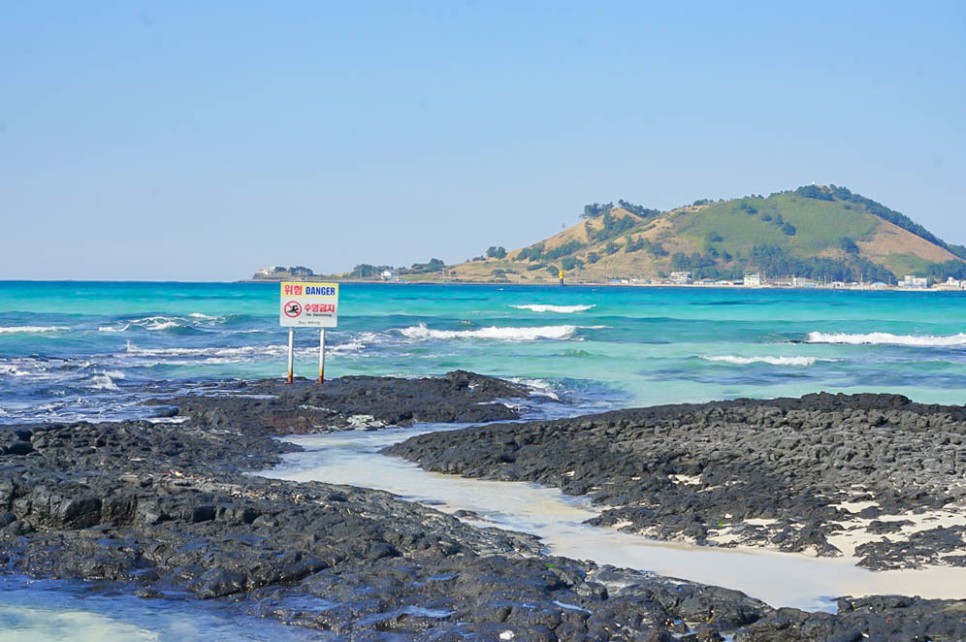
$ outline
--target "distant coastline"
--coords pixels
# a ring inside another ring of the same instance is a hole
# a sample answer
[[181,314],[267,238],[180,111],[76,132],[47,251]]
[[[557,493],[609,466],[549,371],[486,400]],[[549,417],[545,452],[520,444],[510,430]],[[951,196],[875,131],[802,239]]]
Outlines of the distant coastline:
[[313,275],[308,277],[262,278],[239,279],[236,283],[280,283],[286,280],[295,280],[307,282],[331,282],[360,284],[411,285],[427,284],[438,285],[461,285],[565,287],[569,286],[584,287],[631,287],[654,288],[744,289],[751,290],[808,290],[923,292],[966,292],[966,280],[940,283],[917,287],[908,287],[901,284],[835,283],[830,284],[814,283],[766,282],[756,285],[748,285],[738,282],[701,282],[679,283],[641,279],[617,279],[604,281],[573,280],[565,278],[562,285],[544,281],[538,282],[477,281],[455,279],[396,279],[386,280],[347,278],[343,275]]

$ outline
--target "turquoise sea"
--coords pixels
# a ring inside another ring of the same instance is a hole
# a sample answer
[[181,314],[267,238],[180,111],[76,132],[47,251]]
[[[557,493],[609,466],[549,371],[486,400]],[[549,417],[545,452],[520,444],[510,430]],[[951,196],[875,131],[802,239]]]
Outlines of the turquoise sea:
[[[344,284],[341,291],[339,327],[327,332],[327,377],[361,374],[409,376],[435,375],[459,368],[523,381],[569,403],[552,412],[578,413],[616,407],[743,397],[774,397],[826,390],[836,392],[885,391],[901,393],[921,402],[966,403],[966,293],[884,292],[615,287],[374,284]],[[213,381],[283,376],[286,369],[287,331],[279,326],[279,285],[268,283],[147,283],[1,282],[0,287],[0,424],[146,417],[153,412],[138,402],[188,391],[205,392]],[[183,640],[303,640],[312,634],[268,621],[252,621],[218,605],[134,598],[111,586],[0,577],[0,640],[110,639]],[[302,328],[296,332],[296,374],[314,378],[317,372],[318,331]]]
[[[775,397],[819,391],[891,391],[925,402],[966,403],[966,293],[751,289],[385,284],[344,284],[341,291],[339,328],[327,331],[327,377],[360,374],[415,376],[439,374],[458,368],[529,381],[588,409],[744,397]],[[245,283],[0,282],[0,423],[141,417],[148,412],[137,405],[142,399],[202,387],[212,380],[284,376],[288,333],[278,325],[279,284]],[[296,332],[296,375],[316,377],[319,332],[304,328]]]

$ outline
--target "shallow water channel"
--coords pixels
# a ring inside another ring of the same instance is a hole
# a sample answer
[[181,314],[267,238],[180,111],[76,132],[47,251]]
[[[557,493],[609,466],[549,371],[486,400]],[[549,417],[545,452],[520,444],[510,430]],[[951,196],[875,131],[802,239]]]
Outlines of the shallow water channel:
[[963,569],[934,569],[922,571],[872,572],[856,567],[852,558],[824,558],[746,548],[713,548],[658,541],[609,529],[590,526],[582,523],[600,512],[587,500],[564,495],[560,491],[527,483],[480,480],[428,472],[407,461],[379,454],[382,448],[421,433],[463,427],[450,424],[425,424],[407,429],[389,429],[371,432],[344,432],[285,438],[306,450],[286,456],[282,465],[261,475],[297,481],[319,481],[384,490],[445,512],[472,511],[476,517],[462,519],[472,524],[526,532],[540,537],[551,554],[648,571],[668,576],[740,590],[775,606],[789,606],[809,610],[835,610],[835,596],[883,594],[916,594],[925,597],[963,597]]
[[244,615],[226,608],[223,602],[188,599],[163,599],[138,597],[125,591],[123,586],[66,580],[39,580],[21,576],[0,576],[0,642],[97,642],[114,641],[135,642],[305,642],[319,638],[316,632],[288,626],[270,619]]

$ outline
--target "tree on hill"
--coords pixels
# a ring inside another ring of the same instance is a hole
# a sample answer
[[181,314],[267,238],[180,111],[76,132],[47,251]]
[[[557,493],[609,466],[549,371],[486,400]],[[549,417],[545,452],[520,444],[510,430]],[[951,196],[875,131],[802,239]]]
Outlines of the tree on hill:
[[[618,206],[642,218],[652,218],[663,214],[662,210],[647,208],[619,198]],[[602,203],[594,203],[585,205],[580,218],[585,219],[593,219],[610,213],[614,208],[613,202],[600,204]]]
[[501,246],[490,246],[486,252],[486,256],[490,258],[502,259],[506,257],[507,253],[506,249]]
[[597,218],[605,213],[610,212],[614,207],[612,202],[604,204],[598,203],[594,203],[585,205],[580,218],[587,219]]
[[647,208],[621,199],[618,200],[618,205],[624,209],[638,216],[645,218],[652,218],[660,215],[664,212],[660,210]]
[[629,253],[641,250],[644,248],[644,240],[640,237],[632,238],[629,234],[625,238],[624,252]]
[[764,274],[774,278],[804,277],[819,281],[855,281],[895,283],[897,279],[892,272],[862,257],[853,256],[848,260],[839,260],[819,257],[801,258],[793,255],[781,247],[773,245],[758,245],[752,248],[750,263]]
[[653,242],[647,239],[641,239],[642,249],[657,257],[665,257],[669,255],[669,253],[658,240]]
[[446,264],[441,260],[437,258],[431,258],[428,263],[414,263],[409,269],[410,272],[414,274],[433,273],[442,271]]
[[545,255],[548,259],[552,260],[575,253],[582,248],[583,244],[576,240],[572,240],[555,248],[546,251]]
[[390,266],[386,265],[359,264],[350,272],[350,276],[357,278],[375,278],[380,276],[385,271],[394,269]]
[[966,261],[958,260],[952,260],[941,263],[933,263],[928,266],[925,276],[929,277],[935,281],[944,281],[948,278],[958,279],[956,280],[966,279]]
[[542,241],[538,243],[520,250],[517,259],[521,260],[538,261],[542,259],[545,245]]
[[578,261],[573,257],[568,256],[562,259],[560,264],[561,268],[566,271],[570,271],[574,269],[578,265]]
[[637,221],[630,217],[625,216],[615,217],[610,210],[600,217],[601,227],[595,231],[588,220],[585,228],[589,238],[593,242],[597,242],[615,238],[630,229],[637,225]]
[[795,190],[795,193],[806,198],[829,201],[834,201],[835,199],[831,191],[817,185],[809,185],[800,187]]
[[860,249],[856,243],[852,238],[848,237],[844,237],[840,239],[839,246],[846,253],[855,255],[859,254]]

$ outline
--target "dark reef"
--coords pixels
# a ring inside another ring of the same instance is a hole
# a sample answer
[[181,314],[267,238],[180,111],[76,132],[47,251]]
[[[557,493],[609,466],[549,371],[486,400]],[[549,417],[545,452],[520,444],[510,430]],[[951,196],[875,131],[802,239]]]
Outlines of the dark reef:
[[[22,426],[0,431],[0,562],[7,573],[124,582],[144,596],[222,599],[227,607],[318,630],[322,640],[720,640],[726,631],[736,640],[954,640],[966,638],[966,602],[899,597],[841,598],[838,615],[774,608],[735,591],[547,555],[533,536],[470,526],[453,517],[382,492],[328,484],[277,481],[248,474],[271,466],[296,447],[275,438],[281,434],[339,429],[369,429],[421,421],[474,422],[509,420],[519,413],[504,401],[526,397],[525,387],[459,371],[436,379],[343,378],[319,387],[306,383],[225,384],[205,395],[175,399],[159,411],[183,423],[120,422]],[[493,477],[536,480],[577,493],[592,492],[614,507],[602,520],[633,518],[671,534],[683,531],[673,517],[646,507],[657,495],[682,511],[671,475],[699,476],[711,489],[733,479],[746,487],[743,502],[724,489],[692,507],[694,516],[719,518],[723,510],[740,517],[772,515],[787,521],[789,548],[825,547],[824,534],[838,514],[829,506],[845,492],[838,485],[854,478],[863,482],[886,510],[917,506],[941,506],[963,499],[944,479],[949,465],[962,472],[962,410],[920,407],[889,397],[820,399],[747,402],[630,411],[566,421],[505,424],[421,437],[392,449],[435,469]],[[871,437],[908,431],[932,434],[931,440],[900,439],[902,462],[889,467],[886,459],[894,448]],[[817,446],[804,430],[819,413],[837,413]],[[880,497],[880,486],[902,471],[908,483]],[[900,551],[870,551],[867,559],[889,560]],[[844,462],[840,468],[818,463],[827,460],[830,452]],[[812,517],[809,529],[798,528],[801,515]],[[754,445],[755,452],[739,457],[734,451]],[[943,533],[948,546],[962,533]],[[822,493],[801,492],[809,483]]]
[[[716,533],[727,531],[731,546],[739,543],[834,556],[842,553],[827,539],[847,526],[869,520],[867,531],[876,535],[892,530],[890,538],[864,545],[856,551],[862,565],[877,570],[917,567],[935,563],[963,566],[966,529],[961,526],[929,528],[900,538],[901,521],[883,521],[883,517],[930,509],[966,508],[966,408],[920,405],[896,395],[841,395],[815,394],[798,399],[750,400],[626,410],[573,419],[492,425],[447,433],[420,435],[389,448],[387,453],[412,459],[428,470],[494,479],[534,481],[574,495],[589,495],[608,508],[595,522],[600,525],[625,524],[622,529],[668,540],[683,538],[701,544],[711,544]],[[852,514],[841,505],[861,500],[876,504]],[[745,524],[751,520],[769,520],[769,525]]]

